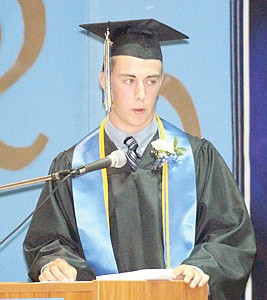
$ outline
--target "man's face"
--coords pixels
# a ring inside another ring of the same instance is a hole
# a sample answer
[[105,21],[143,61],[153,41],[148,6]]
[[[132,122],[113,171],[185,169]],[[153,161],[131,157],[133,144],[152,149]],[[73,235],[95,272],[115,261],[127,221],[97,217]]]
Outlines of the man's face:
[[141,130],[150,124],[154,116],[156,103],[158,95],[162,82],[163,77],[162,70],[162,62],[158,60],[146,60],[128,56],[117,56],[113,58],[113,64],[111,77],[112,83],[113,107],[109,115],[111,123],[119,129],[129,134],[133,134]]

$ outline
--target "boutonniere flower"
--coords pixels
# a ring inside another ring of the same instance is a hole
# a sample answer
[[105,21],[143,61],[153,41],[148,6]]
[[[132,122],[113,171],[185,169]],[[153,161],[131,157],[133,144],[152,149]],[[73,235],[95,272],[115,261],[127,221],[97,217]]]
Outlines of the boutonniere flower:
[[168,164],[173,163],[178,163],[179,159],[179,157],[183,155],[186,150],[186,149],[182,147],[178,147],[178,139],[176,136],[173,143],[171,143],[161,139],[157,139],[157,140],[152,142],[151,145],[155,148],[151,151],[157,158],[153,166],[153,169],[156,170],[157,168],[161,168],[166,161]]

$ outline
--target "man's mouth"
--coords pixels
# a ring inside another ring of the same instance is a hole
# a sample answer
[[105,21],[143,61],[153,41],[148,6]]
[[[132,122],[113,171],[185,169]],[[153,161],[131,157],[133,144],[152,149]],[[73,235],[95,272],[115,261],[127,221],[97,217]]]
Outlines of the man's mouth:
[[136,113],[142,113],[146,110],[145,109],[141,108],[134,108],[136,109],[131,109]]

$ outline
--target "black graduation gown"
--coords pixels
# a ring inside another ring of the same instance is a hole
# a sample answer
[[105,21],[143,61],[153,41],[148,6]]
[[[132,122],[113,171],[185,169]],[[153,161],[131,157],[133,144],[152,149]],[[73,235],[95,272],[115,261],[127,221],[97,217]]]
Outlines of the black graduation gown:
[[[252,225],[243,200],[231,173],[220,155],[211,143],[204,139],[199,139],[188,135],[192,147],[195,163],[197,187],[197,215],[195,245],[191,255],[181,263],[197,266],[210,276],[209,286],[211,299],[223,300],[240,299],[245,287],[253,262],[256,249]],[[151,171],[154,160],[150,153],[151,149],[150,143],[142,158],[136,174],[131,173],[128,164],[120,169],[112,168],[108,169],[111,239],[119,271],[121,272],[147,268],[165,268],[163,252],[161,221],[161,173]],[[33,217],[24,242],[24,250],[29,269],[29,277],[37,282],[41,267],[52,260],[60,257],[65,259],[78,270],[77,280],[91,280],[95,278],[94,272],[84,259],[84,255],[77,230],[73,205],[72,188],[70,178]],[[51,173],[61,170],[70,169],[74,147],[58,155],[53,162],[50,169]],[[47,182],[37,203],[41,204],[57,183]],[[116,149],[114,144],[105,136],[106,155]],[[136,189],[136,183],[141,186]]]

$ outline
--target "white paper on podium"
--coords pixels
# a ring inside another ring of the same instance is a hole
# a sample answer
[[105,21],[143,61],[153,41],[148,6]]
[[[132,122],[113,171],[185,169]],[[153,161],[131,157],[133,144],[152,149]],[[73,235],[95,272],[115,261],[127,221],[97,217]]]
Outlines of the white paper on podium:
[[130,272],[126,272],[117,274],[112,274],[97,276],[96,279],[99,280],[171,280],[171,275],[172,269],[142,269],[144,270],[139,270]]

